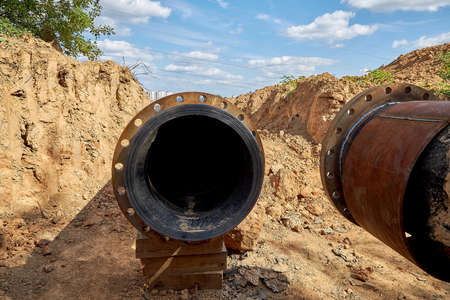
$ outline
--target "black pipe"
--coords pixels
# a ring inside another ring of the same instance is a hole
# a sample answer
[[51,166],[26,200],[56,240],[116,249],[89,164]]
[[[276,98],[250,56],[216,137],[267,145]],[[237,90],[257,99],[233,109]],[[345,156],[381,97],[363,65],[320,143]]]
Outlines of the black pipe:
[[201,104],[183,104],[162,111],[145,122],[131,140],[124,165],[123,180],[128,199],[135,212],[147,226],[165,236],[179,240],[192,241],[206,240],[223,234],[237,226],[249,213],[257,201],[262,185],[264,174],[264,160],[262,148],[253,132],[238,118],[223,109],[211,105]]

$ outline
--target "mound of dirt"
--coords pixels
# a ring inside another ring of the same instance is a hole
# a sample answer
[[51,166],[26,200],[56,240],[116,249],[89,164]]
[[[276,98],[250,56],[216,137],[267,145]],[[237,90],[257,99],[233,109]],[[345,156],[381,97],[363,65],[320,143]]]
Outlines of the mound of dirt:
[[[291,84],[267,87],[231,100],[250,115],[258,127],[266,155],[266,170],[262,192],[256,207],[245,221],[228,236],[229,245],[244,253],[230,253],[222,291],[159,291],[148,287],[144,281],[140,264],[133,254],[136,231],[121,213],[114,199],[110,179],[111,160],[116,141],[129,119],[151,101],[128,69],[111,62],[79,62],[62,55],[45,42],[25,37],[0,43],[0,214],[0,299],[302,299],[447,299],[450,295],[450,285],[433,278],[361,229],[340,216],[327,198],[321,186],[319,168],[320,141],[330,121],[343,104],[361,91],[375,84],[361,77],[347,77],[339,79],[327,73],[297,80],[295,89]],[[432,49],[422,49],[429,57],[410,64],[397,60],[408,67],[401,69],[394,64],[384,67],[394,73],[393,81],[400,81],[400,74],[419,71],[419,65],[430,64],[430,72],[411,77],[415,84],[437,79],[439,65],[433,65],[436,57],[450,46],[446,44]]]
[[104,62],[79,62],[63,55],[43,41],[29,37],[22,38],[9,38],[0,43],[0,217],[42,215],[49,217],[57,209],[66,218],[73,216],[80,207],[79,198],[87,202],[110,179],[112,153],[119,135],[130,118],[150,101],[146,93],[127,68],[110,61]]
[[[258,128],[276,132],[281,130],[298,135],[302,135],[316,143],[320,143],[330,122],[345,103],[361,92],[371,87],[379,85],[379,83],[367,76],[346,76],[340,79],[327,73],[296,80],[295,84],[280,84],[260,89],[250,94],[245,94],[228,100],[233,102],[244,111],[250,115]],[[390,64],[379,69],[380,71],[392,73],[392,78],[385,82],[407,82],[430,89],[439,89],[439,84],[443,81],[437,74],[442,71],[443,62],[438,59],[443,53],[450,50],[450,43],[438,46],[425,48],[401,56]],[[441,99],[450,99],[442,94]]]
[[396,81],[408,82],[427,87],[432,87],[437,83],[441,82],[441,78],[438,76],[439,70],[442,70],[442,62],[438,58],[445,52],[450,51],[450,43],[429,47],[417,50],[404,55],[402,55],[386,66],[379,67],[380,70],[391,73],[393,74]]

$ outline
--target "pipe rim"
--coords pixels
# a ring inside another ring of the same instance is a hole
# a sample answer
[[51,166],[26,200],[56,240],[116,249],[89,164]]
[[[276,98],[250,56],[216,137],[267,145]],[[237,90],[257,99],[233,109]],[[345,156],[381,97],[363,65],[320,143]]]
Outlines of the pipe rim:
[[[217,95],[213,95],[199,92],[185,92],[171,95],[153,102],[138,113],[128,124],[122,133],[117,144],[113,158],[112,173],[112,182],[113,190],[120,208],[128,220],[143,234],[149,236],[152,234],[152,228],[158,233],[155,227],[151,227],[141,218],[132,205],[128,195],[129,191],[125,188],[125,172],[127,168],[127,158],[131,143],[134,137],[147,122],[153,122],[154,118],[159,115],[172,108],[190,104],[197,107],[203,106],[227,116],[232,119],[243,129],[245,129],[246,135],[251,138],[254,149],[258,148],[258,169],[261,175],[261,179],[257,181],[257,187],[254,198],[244,217],[250,212],[256,202],[262,188],[262,184],[264,171],[264,152],[260,138],[250,119],[247,115],[230,102]],[[197,234],[193,234],[187,237],[174,234],[172,236],[162,233],[160,235],[185,241],[200,241],[208,239]],[[221,231],[217,230],[207,237],[209,238],[221,235],[227,231],[223,227]],[[121,143],[125,140],[129,143],[125,146]],[[118,163],[121,168],[117,169]],[[179,100],[181,96],[182,101]]]

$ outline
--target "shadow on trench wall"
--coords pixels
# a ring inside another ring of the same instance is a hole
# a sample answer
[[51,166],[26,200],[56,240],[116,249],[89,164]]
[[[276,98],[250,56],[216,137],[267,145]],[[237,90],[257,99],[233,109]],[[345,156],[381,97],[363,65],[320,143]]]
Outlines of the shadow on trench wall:
[[[4,266],[0,268],[0,290],[4,291],[0,299],[47,299],[120,299],[125,296],[142,295],[143,280],[140,263],[135,257],[134,251],[135,229],[128,222],[119,209],[112,193],[111,183],[109,181],[70,222],[62,230],[53,241],[40,240],[24,265],[10,268]],[[57,226],[47,219],[47,226]],[[45,230],[45,225],[39,229]]]

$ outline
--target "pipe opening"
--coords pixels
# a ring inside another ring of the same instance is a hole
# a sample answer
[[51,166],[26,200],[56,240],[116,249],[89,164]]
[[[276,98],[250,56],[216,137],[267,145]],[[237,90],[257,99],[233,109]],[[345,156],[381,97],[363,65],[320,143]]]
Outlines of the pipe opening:
[[145,166],[145,171],[149,186],[156,197],[168,207],[182,213],[195,214],[209,211],[226,206],[239,206],[249,196],[252,186],[253,168],[249,150],[239,134],[232,128],[226,124],[214,118],[200,115],[189,115],[175,118],[162,124],[158,129],[156,136],[147,154]]
[[450,267],[450,202],[449,198],[450,188],[448,182],[450,178],[449,172],[450,166],[450,161],[448,154],[450,151],[450,125],[437,134],[424,150],[417,161],[411,173],[406,190],[404,201],[404,226],[409,244],[415,255],[416,260],[428,271],[436,274],[440,277],[449,279],[448,271]]

